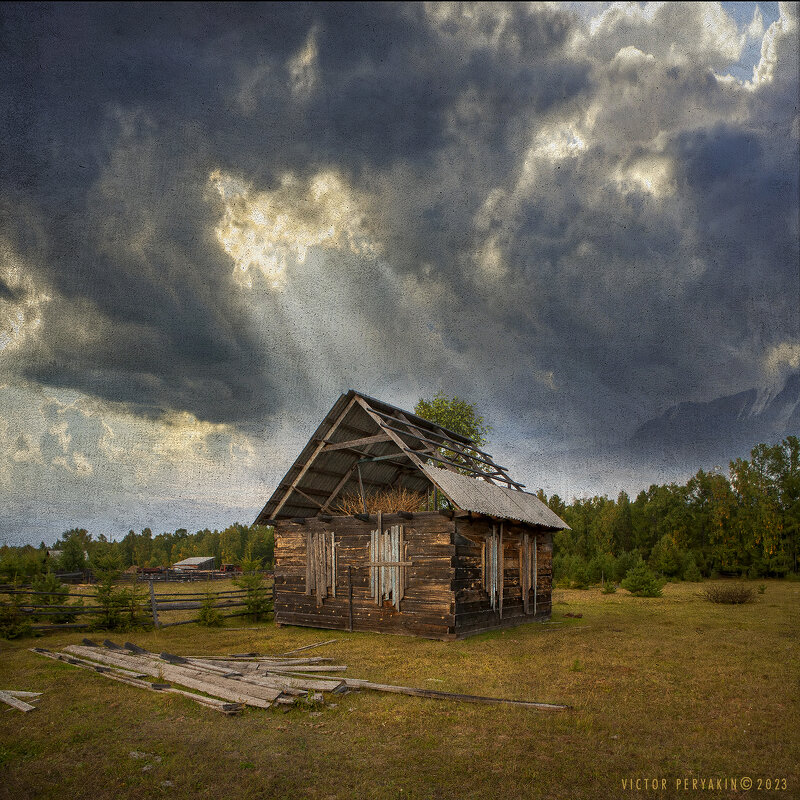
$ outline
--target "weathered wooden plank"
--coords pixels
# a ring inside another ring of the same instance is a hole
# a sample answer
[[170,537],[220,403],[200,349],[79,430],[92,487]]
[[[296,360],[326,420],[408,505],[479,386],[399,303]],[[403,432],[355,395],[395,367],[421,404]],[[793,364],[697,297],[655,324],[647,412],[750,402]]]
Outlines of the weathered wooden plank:
[[266,708],[270,707],[275,699],[281,695],[281,689],[268,686],[258,686],[253,684],[215,676],[197,669],[192,669],[154,661],[140,656],[130,656],[117,653],[109,653],[96,648],[86,648],[72,645],[64,648],[65,651],[102,663],[129,668],[191,688],[213,694],[228,700]]
[[569,709],[568,705],[541,702],[489,697],[455,693],[401,686],[381,684],[359,679],[346,678],[345,683],[350,688],[357,688],[435,699],[498,705],[509,705],[553,711],[561,711]]
[[306,586],[305,593],[309,595],[313,594],[314,590],[313,548],[313,540],[311,531],[306,531]]
[[22,712],[29,712],[37,709],[36,707],[18,698],[6,691],[0,690],[0,701]]
[[105,670],[101,671],[90,662],[72,657],[64,658],[62,653],[54,653],[38,648],[33,648],[32,652],[59,660],[77,667],[84,668],[109,679],[147,690],[176,694],[187,697],[197,703],[229,715],[240,713],[242,708],[240,703],[225,702],[217,698],[205,696],[170,686],[158,686],[145,681],[122,675],[118,673]]
[[333,443],[326,440],[325,446],[323,447],[322,452],[329,452],[344,449],[349,449],[358,448],[377,443],[391,441],[390,437],[386,434],[381,433],[371,436],[364,437],[347,441]]
[[534,535],[534,543],[533,547],[534,557],[534,565],[533,569],[534,583],[534,617],[537,613],[538,587],[538,537]]

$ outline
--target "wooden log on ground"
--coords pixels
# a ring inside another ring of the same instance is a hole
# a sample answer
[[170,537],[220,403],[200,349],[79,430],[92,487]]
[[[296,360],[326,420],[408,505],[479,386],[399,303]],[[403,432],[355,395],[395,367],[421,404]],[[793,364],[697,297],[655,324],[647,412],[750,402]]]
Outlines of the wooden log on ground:
[[570,709],[567,705],[479,696],[408,687],[381,684],[359,679],[346,678],[342,681],[348,688],[357,689],[365,689],[434,699],[451,700],[487,704],[499,704],[557,711]]
[[36,707],[20,699],[5,691],[0,690],[0,701],[18,710],[25,712],[36,710]]
[[18,690],[1,690],[8,694],[18,698],[33,698],[40,697],[42,693],[38,692],[34,692]]
[[279,654],[279,655],[283,656],[290,655],[294,653],[321,646],[329,644],[338,641],[337,639],[331,639],[320,642],[311,644],[304,646]]

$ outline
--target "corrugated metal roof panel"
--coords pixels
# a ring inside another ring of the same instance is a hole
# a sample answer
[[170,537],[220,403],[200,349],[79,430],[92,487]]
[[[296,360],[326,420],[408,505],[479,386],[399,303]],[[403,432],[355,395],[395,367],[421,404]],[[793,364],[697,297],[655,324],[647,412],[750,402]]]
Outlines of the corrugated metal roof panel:
[[196,567],[211,564],[213,565],[214,559],[213,555],[207,557],[193,557],[187,558],[173,564],[173,567]]
[[453,502],[460,509],[529,523],[555,529],[568,529],[567,524],[533,494],[496,485],[446,469],[442,469],[429,465],[423,465],[423,471]]

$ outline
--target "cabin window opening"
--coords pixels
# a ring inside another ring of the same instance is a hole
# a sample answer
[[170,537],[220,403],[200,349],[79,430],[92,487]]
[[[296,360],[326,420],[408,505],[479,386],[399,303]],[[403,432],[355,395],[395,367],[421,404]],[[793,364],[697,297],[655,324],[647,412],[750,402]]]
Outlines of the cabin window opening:
[[316,595],[317,607],[321,606],[328,596],[336,597],[337,551],[337,543],[333,532],[308,532],[306,536],[307,551],[306,568],[306,595]]
[[370,587],[371,595],[378,607],[383,606],[384,601],[389,601],[396,610],[400,611],[400,604],[404,597],[408,582],[407,567],[412,564],[408,559],[408,546],[404,539],[404,526],[396,525],[385,530],[381,527],[371,532],[370,549]]

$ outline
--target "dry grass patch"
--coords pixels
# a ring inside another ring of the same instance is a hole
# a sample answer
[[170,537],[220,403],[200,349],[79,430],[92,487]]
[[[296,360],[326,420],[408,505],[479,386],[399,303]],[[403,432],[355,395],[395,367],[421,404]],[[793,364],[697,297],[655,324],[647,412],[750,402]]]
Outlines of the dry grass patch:
[[[425,510],[427,503],[427,496],[401,487],[399,488],[382,490],[365,496],[367,513],[376,513],[419,512]],[[349,494],[341,497],[334,510],[336,514],[345,515],[364,513],[364,504],[359,494]]]

